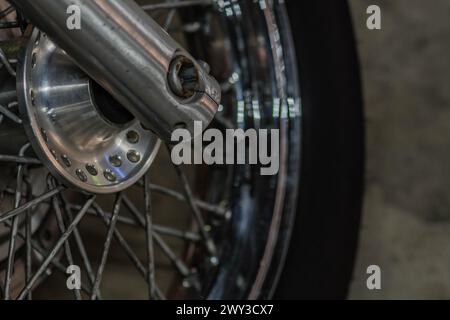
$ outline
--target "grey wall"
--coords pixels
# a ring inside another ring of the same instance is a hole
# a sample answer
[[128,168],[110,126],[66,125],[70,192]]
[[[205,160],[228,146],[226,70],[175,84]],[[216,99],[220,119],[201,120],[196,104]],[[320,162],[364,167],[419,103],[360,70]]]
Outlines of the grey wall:
[[[361,241],[351,294],[351,298],[450,298],[450,89],[450,0],[388,0],[382,1],[350,0],[358,42],[365,90],[367,129],[367,184]],[[366,267],[377,263],[382,269],[382,290],[377,293],[366,289]],[[371,4],[378,4],[382,10],[382,31],[369,31],[366,27],[366,7]]]

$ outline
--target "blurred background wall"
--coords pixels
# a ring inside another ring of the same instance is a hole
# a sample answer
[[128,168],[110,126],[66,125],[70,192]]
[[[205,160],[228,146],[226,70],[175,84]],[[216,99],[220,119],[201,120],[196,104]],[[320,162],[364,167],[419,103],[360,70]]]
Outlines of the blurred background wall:
[[[425,1],[421,0],[350,0],[360,55],[365,95],[367,127],[367,181],[362,232],[357,264],[350,297],[354,299],[367,298],[425,298],[450,299],[450,18],[450,0]],[[380,265],[382,272],[382,291],[369,291],[366,286],[366,267],[373,264]],[[366,28],[366,8],[372,4],[380,5],[382,12],[382,30],[371,31]]]

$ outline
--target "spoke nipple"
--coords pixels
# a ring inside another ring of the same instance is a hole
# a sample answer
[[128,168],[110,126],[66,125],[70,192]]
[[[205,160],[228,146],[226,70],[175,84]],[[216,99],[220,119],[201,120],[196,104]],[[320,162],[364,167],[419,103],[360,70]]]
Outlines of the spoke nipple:
[[210,261],[211,265],[215,267],[219,265],[219,261],[218,257],[214,256],[213,255],[210,259]]
[[49,141],[48,137],[47,132],[44,128],[41,128],[41,133],[43,138],[46,143],[50,142]]
[[185,279],[184,281],[183,279],[182,285],[185,289],[186,287],[186,289],[191,287],[191,285],[190,281]]
[[77,177],[81,180],[79,181],[86,182],[87,182],[87,177],[85,173],[80,169],[77,169],[76,172]]
[[35,105],[35,94],[33,89],[31,89],[30,92],[31,103],[34,107]]
[[56,160],[58,161],[58,157],[56,151],[52,149],[50,151],[55,159]]
[[69,159],[67,155],[66,156],[65,154],[61,156],[61,158],[66,167],[71,167],[72,163],[70,159]]
[[41,34],[41,32],[38,32],[35,42],[35,46],[39,45]]
[[57,118],[57,117],[56,113],[52,110],[48,113],[49,118],[52,122],[56,122]]
[[217,251],[216,248],[215,244],[214,243],[211,239],[210,239],[206,241],[206,248],[208,252],[211,256],[215,256]]

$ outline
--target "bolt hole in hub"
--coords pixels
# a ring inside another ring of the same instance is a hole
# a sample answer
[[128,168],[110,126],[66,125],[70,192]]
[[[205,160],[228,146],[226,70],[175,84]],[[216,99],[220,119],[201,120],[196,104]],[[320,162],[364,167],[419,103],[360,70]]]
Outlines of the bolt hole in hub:
[[25,128],[34,150],[53,175],[66,185],[78,189],[92,193],[103,194],[118,192],[131,186],[145,174],[158,152],[160,141],[153,133],[144,129],[136,119],[99,85],[78,68],[64,52],[55,46],[51,40],[35,30],[25,52],[24,62],[18,73],[18,86],[20,110],[25,122]]

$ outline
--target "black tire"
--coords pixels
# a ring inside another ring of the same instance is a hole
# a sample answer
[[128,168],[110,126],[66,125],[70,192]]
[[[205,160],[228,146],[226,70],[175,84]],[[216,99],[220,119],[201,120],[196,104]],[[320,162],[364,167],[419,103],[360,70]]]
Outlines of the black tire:
[[302,167],[297,215],[288,252],[275,295],[276,299],[343,299],[347,296],[355,258],[362,205],[364,161],[364,142],[363,107],[358,62],[349,8],[346,1],[334,1],[322,0],[308,1],[288,0],[287,4],[296,48],[302,96],[303,116]]

